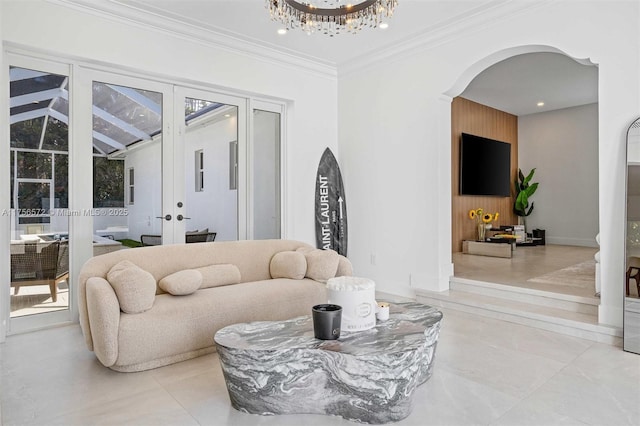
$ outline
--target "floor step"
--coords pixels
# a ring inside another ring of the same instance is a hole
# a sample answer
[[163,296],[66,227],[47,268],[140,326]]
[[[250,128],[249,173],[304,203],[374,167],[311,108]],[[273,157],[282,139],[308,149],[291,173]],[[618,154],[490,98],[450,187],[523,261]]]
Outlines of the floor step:
[[452,277],[450,281],[450,287],[452,290],[461,291],[504,299],[517,301],[542,306],[566,310],[572,312],[589,314],[597,316],[598,312],[599,299],[595,297],[584,297],[557,293],[515,286],[479,281],[456,277]]
[[[453,289],[443,292],[432,292],[424,290],[416,290],[416,300],[427,305],[457,310],[525,325],[563,334],[608,344],[621,345],[622,341],[622,332],[620,328],[598,324],[597,314],[571,311],[563,308],[524,302],[518,299],[519,295],[511,296],[504,294],[490,295],[480,294],[476,291],[466,291],[458,289]],[[503,292],[510,290],[501,288],[493,288],[489,285],[488,289]]]

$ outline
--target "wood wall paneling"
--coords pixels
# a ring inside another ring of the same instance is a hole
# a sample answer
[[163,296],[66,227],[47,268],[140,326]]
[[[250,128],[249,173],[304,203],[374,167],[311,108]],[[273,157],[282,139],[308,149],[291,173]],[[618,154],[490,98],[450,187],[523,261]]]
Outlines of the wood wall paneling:
[[452,102],[451,112],[452,174],[452,252],[458,252],[462,251],[462,241],[475,239],[476,234],[475,221],[468,219],[468,212],[472,209],[482,208],[489,213],[499,212],[500,216],[495,226],[518,224],[518,217],[513,212],[513,199],[514,193],[513,182],[511,185],[511,197],[472,196],[459,194],[460,138],[462,132],[505,142],[511,143],[511,183],[516,176],[518,165],[518,135],[517,116],[459,97],[455,97]]

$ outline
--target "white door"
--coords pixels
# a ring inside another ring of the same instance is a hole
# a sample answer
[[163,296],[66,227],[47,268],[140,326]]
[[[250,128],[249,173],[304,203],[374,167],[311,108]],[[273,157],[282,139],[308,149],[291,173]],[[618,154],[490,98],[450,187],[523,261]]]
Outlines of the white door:
[[94,255],[125,248],[133,248],[139,245],[155,245],[173,243],[176,226],[173,187],[175,163],[173,130],[173,85],[94,71],[91,75],[91,99],[92,121],[91,138],[84,138],[83,143],[91,143],[93,171],[92,227],[94,236],[93,251]]
[[174,104],[176,129],[174,152],[175,179],[173,188],[176,217],[174,241],[188,243],[247,239],[246,200],[247,196],[246,137],[246,99],[190,88],[176,87]]

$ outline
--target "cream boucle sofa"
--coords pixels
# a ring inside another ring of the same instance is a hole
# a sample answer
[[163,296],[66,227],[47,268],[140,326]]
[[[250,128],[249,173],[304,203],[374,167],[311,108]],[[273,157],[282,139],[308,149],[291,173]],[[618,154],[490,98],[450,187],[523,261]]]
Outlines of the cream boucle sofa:
[[[221,328],[234,323],[262,320],[281,320],[309,314],[313,305],[326,302],[325,283],[304,277],[300,279],[272,278],[272,257],[281,252],[310,253],[313,248],[301,242],[286,240],[263,240],[202,243],[145,247],[118,251],[95,257],[86,262],[79,275],[79,317],[87,347],[94,352],[102,364],[117,371],[130,372],[151,369],[203,355],[215,351],[213,335]],[[157,285],[152,307],[141,313],[130,314],[122,312],[115,289],[107,279],[108,272],[124,259],[151,273],[156,282],[177,272],[213,265],[236,265],[240,273],[240,283],[207,288],[201,288],[189,295],[177,296],[166,293]],[[330,275],[351,275],[351,263],[340,255],[340,267]],[[302,271],[307,264],[312,267],[308,257]]]

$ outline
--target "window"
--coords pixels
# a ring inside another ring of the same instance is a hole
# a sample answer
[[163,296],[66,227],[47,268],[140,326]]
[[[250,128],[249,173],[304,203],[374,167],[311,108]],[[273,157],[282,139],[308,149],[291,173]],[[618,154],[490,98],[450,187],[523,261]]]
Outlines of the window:
[[134,189],[134,169],[129,167],[128,172],[128,189],[129,199],[128,204],[133,206],[135,198]]
[[195,151],[195,192],[203,192],[204,188],[204,158],[203,149]]

